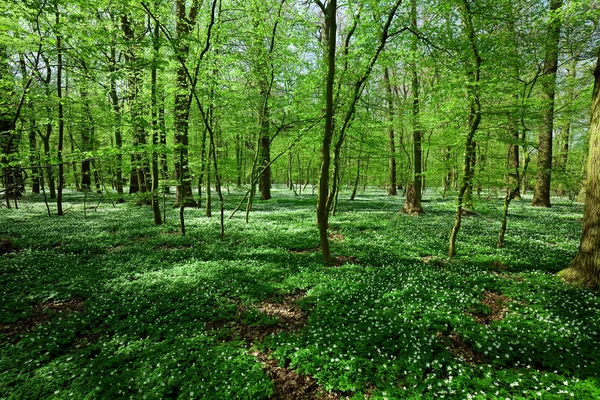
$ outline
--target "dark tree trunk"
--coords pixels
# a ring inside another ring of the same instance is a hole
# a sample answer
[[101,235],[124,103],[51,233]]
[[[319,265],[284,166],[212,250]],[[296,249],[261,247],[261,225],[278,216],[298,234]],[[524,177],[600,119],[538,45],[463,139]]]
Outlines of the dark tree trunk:
[[[87,123],[84,123],[81,130],[81,152],[88,152],[92,150],[93,127],[90,118],[90,110],[86,87],[84,87],[85,83],[82,83],[82,87],[80,89],[84,112],[86,116],[85,118]],[[82,161],[81,168],[81,189],[88,192],[91,188],[91,160],[87,157]]]
[[[32,192],[36,194],[40,193],[39,161],[36,139],[37,127],[33,102],[28,98],[26,102],[28,108],[30,112],[28,132],[29,148],[29,158],[31,170],[32,188]],[[19,61],[21,68],[22,77],[27,77],[27,70],[24,54],[19,54]]]
[[550,194],[552,162],[552,140],[554,125],[554,116],[556,85],[556,74],[558,67],[558,48],[560,39],[561,23],[561,18],[557,15],[557,11],[562,7],[562,0],[551,0],[550,5],[550,19],[547,37],[547,43],[546,52],[543,70],[544,75],[542,81],[543,109],[543,124],[538,135],[538,169],[536,177],[536,185],[532,202],[532,206],[543,207],[551,207]]
[[[174,130],[175,162],[175,178],[177,182],[176,192],[177,206],[182,205],[185,207],[195,207],[196,203],[192,195],[191,177],[189,168],[188,149],[189,141],[188,136],[189,122],[190,100],[188,76],[185,65],[182,64],[178,66],[176,73],[176,87],[177,91],[175,95],[174,112],[175,119]],[[175,7],[176,20],[175,33],[175,38],[177,45],[178,56],[184,63],[188,56],[189,50],[189,42],[187,36],[190,35],[195,24],[198,8],[198,1],[194,0],[190,9],[189,16],[186,10],[186,2],[183,0],[175,0]]]
[[159,142],[161,150],[159,158],[160,160],[160,169],[161,177],[165,183],[164,186],[164,193],[170,193],[170,188],[168,182],[169,178],[167,156],[167,141],[166,143],[167,132],[165,118],[165,114],[164,93],[162,89],[159,92],[160,99],[159,100],[159,107],[158,111],[159,115]]
[[[62,58],[62,38],[59,33],[56,38],[56,46],[58,55],[57,60],[57,85],[58,107],[58,146],[57,150],[58,170],[57,206],[57,215],[62,217],[63,213],[62,198],[64,183],[63,145],[64,139],[64,122],[62,94],[62,71],[63,67]],[[56,7],[56,26],[60,26],[60,16],[57,3],[55,3]]]
[[117,149],[115,157],[115,186],[118,197],[118,201],[122,201],[123,191],[122,159],[122,143],[123,145],[121,127],[121,108],[117,92],[117,84],[115,75],[117,71],[117,62],[115,45],[111,45],[111,54],[109,62],[110,80],[110,86],[109,95],[114,117],[114,130],[115,144]]
[[[153,60],[151,72],[151,108],[152,130],[151,171],[151,202],[153,213],[153,219],[156,226],[163,224],[158,198],[159,188],[159,170],[157,148],[158,147],[160,130],[158,118],[158,105],[157,74],[157,65],[159,61],[160,42],[159,41],[160,28],[158,22],[155,21],[153,35]],[[157,6],[156,1],[154,5],[156,12]]]
[[269,126],[268,115],[263,115],[263,119],[261,124],[260,153],[261,162],[259,166],[262,172],[260,176],[259,189],[260,187],[261,200],[267,200],[271,199],[271,170],[269,165],[270,161],[270,143]]
[[123,32],[127,40],[129,48],[126,54],[126,58],[128,69],[128,99],[130,106],[130,110],[132,123],[133,143],[134,150],[131,157],[130,194],[138,192],[147,192],[149,187],[148,179],[150,175],[147,157],[145,148],[146,142],[146,134],[142,112],[143,109],[139,94],[142,84],[138,65],[133,23],[128,15],[123,15],[121,19]]
[[322,256],[325,263],[331,263],[331,257],[328,236],[328,226],[329,210],[327,207],[329,192],[329,173],[331,161],[331,156],[330,152],[334,131],[334,111],[333,96],[335,73],[337,21],[336,20],[337,0],[330,0],[327,6],[325,17],[324,32],[324,41],[326,50],[325,57],[327,68],[326,84],[324,89],[326,107],[325,112],[325,127],[322,141],[320,177],[318,187],[317,210],[317,220],[319,231]]
[[[411,73],[411,82],[412,104],[411,115],[413,130],[413,155],[414,165],[413,186],[414,196],[409,197],[407,192],[406,202],[403,207],[403,211],[413,215],[419,215],[423,213],[422,205],[421,204],[423,183],[422,174],[422,142],[423,134],[420,122],[420,85],[416,60],[416,54],[418,50],[418,39],[416,36],[412,38],[412,58],[409,66]],[[411,0],[411,27],[416,33],[417,29],[417,17],[416,0]]]

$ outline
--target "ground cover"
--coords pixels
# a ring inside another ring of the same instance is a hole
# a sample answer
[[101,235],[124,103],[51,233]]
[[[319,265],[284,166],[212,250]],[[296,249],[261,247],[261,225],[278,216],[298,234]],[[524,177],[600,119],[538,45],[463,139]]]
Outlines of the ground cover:
[[[600,298],[597,293],[568,286],[554,275],[574,257],[579,241],[582,206],[556,200],[552,209],[532,209],[526,200],[513,202],[504,250],[496,249],[502,200],[479,201],[476,208],[479,215],[465,218],[456,260],[446,261],[448,233],[452,225],[454,203],[431,193],[424,198],[425,215],[412,217],[398,213],[403,200],[374,191],[359,196],[352,202],[341,196],[337,215],[331,219],[332,253],[338,257],[336,266],[323,266],[318,249],[319,239],[315,224],[315,198],[274,189],[274,200],[256,203],[248,225],[241,215],[227,222],[225,240],[219,240],[218,218],[206,219],[202,210],[187,210],[187,236],[178,235],[176,210],[168,210],[167,225],[153,227],[151,210],[128,203],[113,207],[105,202],[83,215],[82,194],[67,193],[66,216],[47,218],[43,204],[27,196],[18,210],[0,209],[0,363],[0,398],[112,398],[249,398],[416,398],[600,398]],[[226,200],[232,207],[243,193],[232,192]]]

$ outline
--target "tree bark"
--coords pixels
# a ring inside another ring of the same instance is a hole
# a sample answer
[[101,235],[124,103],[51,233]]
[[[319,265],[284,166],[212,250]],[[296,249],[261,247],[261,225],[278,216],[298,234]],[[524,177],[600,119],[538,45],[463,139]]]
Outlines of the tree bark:
[[594,74],[595,80],[592,101],[592,113],[589,134],[589,144],[587,166],[586,196],[584,209],[582,233],[579,250],[577,254],[566,269],[562,270],[559,274],[566,280],[581,286],[600,287],[600,176],[600,168],[600,51]]
[[110,82],[109,95],[114,117],[114,130],[115,144],[117,149],[115,159],[115,186],[119,202],[123,202],[123,187],[122,164],[122,142],[123,144],[121,128],[121,108],[117,92],[116,71],[117,73],[117,59],[115,46],[114,43],[111,47],[111,53],[109,62]]
[[[158,22],[155,21],[153,33],[153,60],[151,72],[151,108],[152,130],[151,169],[151,202],[153,213],[154,225],[162,225],[162,219],[161,212],[158,200],[159,182],[159,170],[157,149],[158,147],[160,130],[158,117],[158,107],[157,70],[157,65],[159,61],[160,41],[159,43],[160,28]],[[155,11],[157,8],[157,3],[155,2]]]
[[[422,164],[422,142],[423,134],[420,123],[420,85],[416,60],[418,48],[418,38],[413,34],[411,46],[411,59],[409,65],[411,76],[411,85],[412,101],[411,116],[413,132],[413,159],[414,163],[412,192],[410,196],[407,194],[405,203],[402,210],[411,215],[419,215],[423,213],[422,204],[421,205],[423,183],[422,174],[423,165]],[[411,28],[415,33],[417,30],[417,17],[416,0],[411,0],[411,8],[410,12],[411,20]]]
[[[176,72],[176,90],[174,108],[175,123],[174,128],[175,164],[175,177],[177,184],[176,190],[177,206],[182,202],[184,206],[195,207],[196,203],[192,196],[191,180],[188,157],[188,136],[190,103],[189,86],[188,78],[186,69],[184,65],[179,65]],[[189,50],[189,37],[195,24],[198,10],[198,1],[194,0],[188,15],[185,0],[175,0],[175,7],[176,20],[175,31],[175,39],[177,46],[178,58],[179,56],[184,63],[188,56]]]
[[506,193],[504,201],[503,211],[501,219],[501,227],[497,244],[497,248],[502,248],[504,244],[504,239],[507,227],[509,206],[511,202],[518,194],[520,186],[520,176],[519,165],[520,161],[519,156],[519,147],[518,143],[519,139],[519,132],[517,127],[517,123],[512,114],[509,113],[508,117],[509,121],[510,141],[508,148],[506,181],[507,181]]
[[[62,92],[62,71],[63,67],[62,38],[60,34],[57,34],[56,41],[57,55],[57,80],[58,112],[58,146],[57,150],[58,172],[57,205],[57,215],[62,216],[64,215],[62,203],[62,199],[64,183],[63,145],[64,139],[64,120]],[[60,15],[57,2],[55,2],[56,9],[55,20],[57,28],[60,24]]]
[[[81,98],[83,105],[84,112],[86,115],[86,123],[83,124],[81,132],[81,152],[88,152],[92,150],[92,135],[93,126],[89,122],[90,110],[87,91],[83,82],[80,91]],[[81,189],[88,192],[91,188],[91,160],[86,156],[81,165]]]
[[[32,175],[32,192],[36,194],[40,194],[40,176],[39,174],[40,170],[36,136],[37,126],[35,118],[35,109],[32,101],[28,98],[26,102],[30,112],[28,132],[29,146],[29,158]],[[22,76],[26,78],[27,72],[25,58],[23,54],[19,54],[19,61],[21,68]]]
[[134,34],[134,29],[133,22],[128,15],[123,15],[121,19],[123,32],[129,46],[126,56],[128,71],[128,97],[132,122],[133,144],[134,151],[131,156],[130,194],[138,192],[148,192],[149,184],[148,179],[150,174],[146,152],[146,132],[142,113],[143,107],[139,95],[142,85],[139,69],[137,62],[137,52]]
[[542,82],[543,108],[543,124],[538,135],[538,169],[536,177],[536,183],[532,205],[538,207],[551,207],[550,194],[552,162],[552,140],[554,125],[554,114],[556,86],[556,74],[558,67],[558,48],[560,39],[561,23],[560,16],[557,11],[562,7],[562,0],[551,0],[550,5],[550,20],[547,35],[548,39],[543,69],[544,75]]
[[469,99],[468,130],[465,142],[465,150],[463,167],[464,171],[462,183],[458,193],[455,222],[451,232],[449,244],[449,259],[456,255],[456,239],[461,226],[462,218],[464,196],[467,189],[472,183],[473,177],[473,173],[471,161],[474,156],[475,151],[473,138],[478,129],[481,119],[481,113],[480,92],[479,88],[481,64],[481,58],[479,54],[475,32],[472,21],[472,14],[468,0],[463,0],[460,10],[464,26],[464,32],[467,37],[469,44],[471,53],[467,73],[467,92]]
[[326,105],[325,114],[325,125],[321,150],[321,164],[317,200],[317,220],[319,231],[322,256],[325,263],[329,263],[332,261],[330,251],[328,237],[328,224],[329,210],[327,207],[327,202],[329,194],[329,173],[331,161],[331,156],[330,152],[334,131],[334,109],[333,96],[336,65],[336,45],[337,23],[336,18],[337,0],[330,0],[326,9],[324,28],[324,42],[326,46],[326,60],[327,70],[325,90],[325,101]]
[[[397,180],[396,163],[395,136],[393,122],[394,124],[394,111],[392,90],[389,75],[389,70],[386,66],[384,70],[384,81],[386,92],[386,116],[388,128],[389,154],[389,178],[388,195],[393,196],[397,195]],[[352,194],[356,194],[354,190]]]
[[267,106],[263,109],[263,113],[260,117],[261,123],[259,144],[260,148],[260,162],[259,167],[263,170],[260,176],[259,187],[261,200],[267,200],[271,199],[271,178],[270,157],[270,142],[269,125],[270,125]]

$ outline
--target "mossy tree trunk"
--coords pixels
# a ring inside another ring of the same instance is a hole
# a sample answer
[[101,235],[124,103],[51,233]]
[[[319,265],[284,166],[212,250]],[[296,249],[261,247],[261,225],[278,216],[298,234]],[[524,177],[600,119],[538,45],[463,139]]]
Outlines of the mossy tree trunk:
[[600,173],[600,118],[600,51],[594,75],[595,79],[592,101],[592,113],[589,134],[589,146],[587,164],[586,196],[584,210],[582,234],[578,253],[565,270],[558,273],[566,280],[582,286],[599,287],[600,283]]

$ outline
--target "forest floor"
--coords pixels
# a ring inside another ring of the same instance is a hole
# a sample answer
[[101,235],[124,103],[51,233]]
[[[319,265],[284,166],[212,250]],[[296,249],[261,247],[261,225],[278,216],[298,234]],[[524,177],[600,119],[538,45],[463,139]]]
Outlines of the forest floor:
[[[466,217],[458,240],[458,256],[449,263],[446,258],[448,237],[454,217],[454,199],[443,199],[432,193],[424,199],[425,214],[417,218],[398,213],[404,200],[373,191],[360,195],[351,203],[343,192],[336,216],[331,219],[332,252],[337,258],[337,265],[328,267],[321,262],[313,196],[295,196],[284,190],[274,190],[274,198],[267,202],[256,201],[247,225],[241,213],[226,221],[225,238],[220,241],[217,209],[209,220],[202,209],[186,209],[187,235],[178,234],[177,211],[169,208],[166,225],[154,227],[150,207],[136,207],[133,200],[115,207],[105,200],[84,215],[82,193],[66,193],[66,216],[48,218],[41,197],[26,195],[19,210],[0,208],[0,373],[0,399],[118,399],[122,398],[299,399],[505,398],[600,399],[600,297],[598,293],[569,286],[554,275],[576,255],[581,229],[582,205],[556,199],[552,209],[535,209],[525,200],[512,203],[504,249],[496,249],[502,200],[477,201],[476,216]],[[240,201],[242,192],[233,192],[225,199],[229,209]],[[97,205],[98,195],[88,195],[88,207]]]

